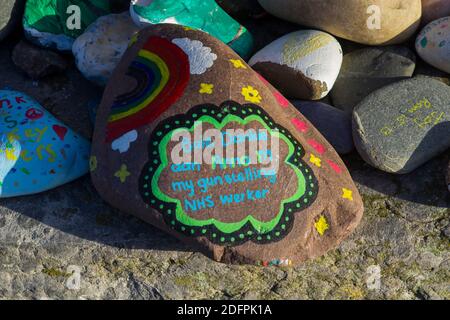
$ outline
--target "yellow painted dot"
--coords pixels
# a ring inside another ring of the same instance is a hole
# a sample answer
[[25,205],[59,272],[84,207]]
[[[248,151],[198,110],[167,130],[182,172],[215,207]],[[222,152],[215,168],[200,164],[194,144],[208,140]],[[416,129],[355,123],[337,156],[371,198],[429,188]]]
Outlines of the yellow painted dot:
[[321,159],[317,157],[313,154],[311,154],[310,157],[310,162],[318,167],[321,167],[322,166],[321,161]]
[[97,160],[96,156],[91,156],[90,159],[89,163],[90,171],[92,172],[96,170],[97,168]]
[[214,85],[213,84],[201,83],[199,93],[202,94],[212,94],[214,89]]
[[115,173],[115,177],[119,178],[122,183],[125,183],[126,179],[131,175],[129,171],[127,170],[127,166],[123,164],[120,169],[120,170]]
[[325,231],[329,229],[329,225],[325,216],[321,215],[317,222],[314,223],[315,228],[321,237],[322,236],[323,236],[325,232]]
[[262,99],[262,98],[257,90],[251,86],[247,86],[247,87],[242,88],[241,94],[243,95],[245,100],[252,103],[260,103]]
[[353,201],[353,192],[351,190],[344,188],[343,189],[342,188],[343,192],[342,198],[347,199],[351,201]]
[[243,69],[247,69],[247,68],[243,62],[241,60],[237,59],[230,59],[230,61],[233,65],[235,68],[239,69],[239,68]]

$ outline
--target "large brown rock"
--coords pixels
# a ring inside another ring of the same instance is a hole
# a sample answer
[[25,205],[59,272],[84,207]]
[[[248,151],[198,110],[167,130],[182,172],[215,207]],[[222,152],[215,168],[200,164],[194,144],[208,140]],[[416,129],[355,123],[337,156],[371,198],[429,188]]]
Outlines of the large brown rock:
[[415,0],[259,0],[260,4],[270,13],[280,18],[303,25],[318,28],[340,37],[363,44],[374,45],[381,45],[401,43],[413,35],[420,23],[421,13],[421,0]]
[[[344,164],[332,147],[308,121],[283,97],[226,45],[205,33],[176,25],[160,24],[141,31],[125,54],[110,80],[98,111],[91,162],[92,179],[101,196],[114,207],[138,217],[195,246],[217,261],[232,263],[287,265],[298,263],[321,255],[341,242],[357,225],[362,217],[363,205],[357,190]],[[281,160],[272,172],[263,170],[276,163],[276,159]],[[247,157],[229,153],[243,151]],[[246,146],[256,141],[255,149]],[[215,147],[214,157],[207,153]],[[234,133],[228,130],[246,130]]]
[[423,13],[422,16],[422,24],[424,25],[443,17],[450,16],[450,0],[422,0]]

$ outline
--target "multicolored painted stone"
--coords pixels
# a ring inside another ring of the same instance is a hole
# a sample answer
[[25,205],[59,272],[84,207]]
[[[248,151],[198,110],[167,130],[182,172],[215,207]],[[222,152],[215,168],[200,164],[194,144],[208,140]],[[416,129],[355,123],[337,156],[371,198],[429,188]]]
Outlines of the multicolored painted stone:
[[274,41],[258,52],[250,59],[249,64],[257,71],[267,79],[278,89],[285,95],[293,99],[318,100],[326,96],[333,86],[339,73],[343,58],[341,46],[335,38],[324,32],[313,30],[303,30],[288,34]]
[[121,14],[112,14],[101,17],[89,26],[83,34],[76,39],[73,45],[72,51],[75,57],[77,67],[85,77],[100,86],[105,86],[109,78],[122,57],[133,35],[139,30],[130,17],[128,11]]
[[386,172],[404,174],[411,172],[426,162],[450,148],[450,88],[442,82],[426,77],[421,77],[401,81],[384,87],[374,92],[364,99],[355,109],[353,113],[353,135],[356,148],[363,159],[371,165]]
[[253,46],[253,37],[245,27],[241,25],[232,18],[213,0],[132,0],[130,10],[131,15],[134,21],[141,27],[162,23],[169,23],[182,25],[191,28],[202,30],[219,39],[228,45],[246,60],[250,56]]
[[434,21],[427,25],[419,34],[416,41],[416,49],[421,58],[431,65],[450,74],[450,17],[445,17]]
[[39,45],[56,49],[63,51],[71,51],[74,40],[83,33],[86,28],[99,17],[111,13],[111,3],[107,0],[27,0],[25,10],[23,21],[26,36],[31,41]]
[[80,177],[88,172],[89,164],[90,143],[55,118],[33,99],[19,92],[0,89],[0,198],[12,197],[39,193],[57,187]]
[[422,0],[422,24],[424,25],[429,23],[435,20],[443,17],[450,16],[450,0]]
[[359,43],[370,45],[379,45],[398,44],[403,42],[413,35],[419,27],[422,9],[421,0],[305,0],[258,0],[262,7],[275,16],[302,25],[320,29],[330,33],[335,36]]
[[191,244],[217,261],[235,263],[291,265],[322,255],[342,241],[359,224],[363,211],[361,198],[344,164],[332,147],[312,125],[277,91],[263,78],[251,69],[240,57],[221,41],[203,32],[192,30],[173,24],[160,24],[148,28],[140,32],[116,69],[106,88],[97,116],[91,160],[91,175],[95,186],[102,197],[114,207],[134,215]]

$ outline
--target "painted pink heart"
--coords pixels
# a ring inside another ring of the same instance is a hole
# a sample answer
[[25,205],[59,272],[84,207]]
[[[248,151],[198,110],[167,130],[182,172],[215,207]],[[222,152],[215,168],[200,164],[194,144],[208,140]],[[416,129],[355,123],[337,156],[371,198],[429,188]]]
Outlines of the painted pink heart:
[[53,125],[52,127],[55,132],[59,138],[63,141],[68,131],[69,130],[65,127],[57,125]]

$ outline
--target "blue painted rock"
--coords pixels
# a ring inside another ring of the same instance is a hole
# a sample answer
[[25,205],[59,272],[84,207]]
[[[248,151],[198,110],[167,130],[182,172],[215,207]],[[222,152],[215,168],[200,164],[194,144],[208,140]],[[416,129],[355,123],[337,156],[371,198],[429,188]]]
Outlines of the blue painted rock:
[[288,34],[274,41],[258,52],[250,59],[249,64],[285,95],[292,99],[313,100],[318,100],[325,97],[333,87],[340,70],[343,58],[341,46],[335,38],[327,33],[315,30],[303,30]]
[[57,120],[33,99],[19,92],[4,90],[0,90],[0,194],[1,198],[34,194],[54,188],[78,178],[88,172],[90,143]]
[[352,135],[352,123],[350,114],[327,104],[319,102],[301,101],[292,101],[293,105],[310,121],[331,144],[339,154],[347,154],[354,150],[354,145]]
[[366,162],[375,167],[386,172],[402,174],[409,173],[421,165],[450,148],[450,87],[439,81],[424,77],[400,81],[382,88],[374,92],[364,99],[353,111],[353,135],[355,145],[359,153]]
[[41,46],[53,48],[63,51],[70,51],[74,40],[83,33],[85,29],[99,17],[111,13],[111,4],[109,0],[27,0],[23,20],[25,34],[29,40]]
[[93,182],[100,195],[114,207],[136,216],[189,243],[218,261],[270,265],[287,265],[300,262],[321,255],[338,244],[356,227],[362,215],[363,209],[361,198],[344,164],[332,147],[305,117],[300,114],[285,98],[252,69],[234,52],[222,42],[206,33],[171,24],[160,24],[145,29],[139,33],[117,67],[107,86],[97,114],[91,162]]
[[226,43],[234,50],[245,59],[249,57],[251,53],[253,45],[253,37],[244,26],[241,25],[232,18],[213,0],[133,0],[131,3],[130,12],[133,19],[139,26],[144,27],[150,24],[167,23],[177,24],[204,31]]
[[105,86],[109,78],[122,57],[133,35],[139,30],[130,17],[127,11],[121,14],[112,14],[101,17],[89,26],[83,34],[76,39],[73,45],[72,50],[76,60],[76,64],[78,68],[85,77],[100,86]]
[[450,74],[450,17],[445,17],[434,21],[427,25],[419,34],[416,41],[416,49],[421,58],[431,65]]

